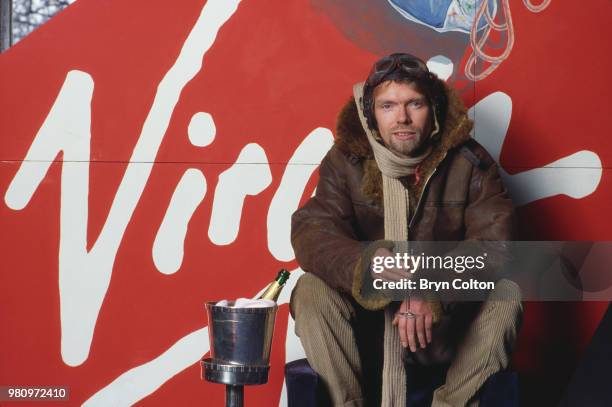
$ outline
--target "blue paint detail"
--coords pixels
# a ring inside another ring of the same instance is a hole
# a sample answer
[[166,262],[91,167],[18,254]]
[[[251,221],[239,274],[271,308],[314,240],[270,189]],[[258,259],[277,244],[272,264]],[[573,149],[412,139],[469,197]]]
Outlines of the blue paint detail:
[[389,0],[395,5],[411,15],[416,19],[427,25],[438,28],[442,28],[444,24],[452,0]]
[[[400,14],[407,19],[429,27],[439,32],[458,31],[466,33],[470,32],[478,9],[484,1],[488,1],[488,8],[491,18],[494,19],[497,11],[497,4],[495,0],[388,0],[392,7]],[[478,31],[486,26],[486,20],[483,16],[478,23]]]

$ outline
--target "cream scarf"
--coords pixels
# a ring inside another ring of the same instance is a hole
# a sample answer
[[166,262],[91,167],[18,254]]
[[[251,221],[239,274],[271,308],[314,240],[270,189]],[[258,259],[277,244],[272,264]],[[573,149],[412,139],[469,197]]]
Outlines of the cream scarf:
[[[361,101],[363,97],[363,83],[359,83],[353,86],[353,92],[362,126],[365,131],[377,164],[382,174],[383,186],[384,222],[385,239],[397,242],[408,242],[408,232],[409,192],[399,180],[399,178],[414,174],[417,166],[431,153],[431,146],[422,155],[415,157],[400,157],[388,149],[376,139],[373,133],[368,127],[362,108]],[[406,403],[406,375],[403,363],[403,353],[397,329],[392,323],[395,313],[395,309],[391,303],[385,309],[384,353],[382,389],[382,407],[404,407]],[[439,125],[435,119],[435,127],[432,135],[439,131]]]

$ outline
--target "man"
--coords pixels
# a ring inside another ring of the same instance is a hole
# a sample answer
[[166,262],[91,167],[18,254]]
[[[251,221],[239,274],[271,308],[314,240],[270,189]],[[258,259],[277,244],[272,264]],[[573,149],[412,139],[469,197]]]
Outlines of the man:
[[[306,273],[299,280],[292,294],[291,311],[309,362],[321,378],[335,406],[381,405],[404,407],[407,391],[418,378],[418,366],[449,364],[445,383],[434,392],[433,406],[477,405],[479,389],[490,375],[508,366],[522,312],[518,287],[507,280],[499,281],[484,303],[456,303],[409,295],[402,301],[393,301],[363,295],[364,282],[376,277],[389,282],[413,278],[404,270],[394,267],[372,277],[371,256],[390,255],[395,246],[417,241],[509,241],[513,233],[513,207],[502,184],[495,164],[487,152],[469,136],[472,124],[460,99],[417,58],[408,54],[393,54],[376,62],[365,83],[354,86],[354,97],[340,112],[335,143],[322,162],[316,194],[292,217],[292,242],[298,262]],[[503,259],[503,250],[492,249],[489,257]],[[373,245],[368,242],[386,240]]]

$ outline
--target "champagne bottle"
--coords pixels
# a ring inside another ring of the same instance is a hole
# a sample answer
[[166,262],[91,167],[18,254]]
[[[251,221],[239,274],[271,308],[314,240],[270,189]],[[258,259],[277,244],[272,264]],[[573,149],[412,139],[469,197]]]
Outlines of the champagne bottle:
[[279,296],[281,291],[289,277],[290,273],[285,269],[281,269],[278,274],[275,280],[270,284],[259,298],[260,299],[264,299],[271,300],[276,302]]

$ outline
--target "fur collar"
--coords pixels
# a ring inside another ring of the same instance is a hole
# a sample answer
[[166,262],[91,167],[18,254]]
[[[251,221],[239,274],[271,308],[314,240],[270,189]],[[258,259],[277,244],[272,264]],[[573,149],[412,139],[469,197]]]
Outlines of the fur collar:
[[[364,168],[363,191],[365,196],[382,206],[382,176],[374,159],[372,150],[360,121],[356,103],[352,96],[340,112],[337,123],[335,145],[348,156],[361,161]],[[447,115],[440,135],[435,137],[433,149],[429,156],[425,158],[419,167],[419,173],[418,182],[407,184],[411,197],[417,197],[421,195],[426,180],[445,157],[448,151],[466,142],[470,137],[469,133],[473,125],[472,121],[467,116],[467,111],[461,99],[450,87],[446,86],[449,103]],[[415,199],[411,199],[411,208],[415,202]]]

